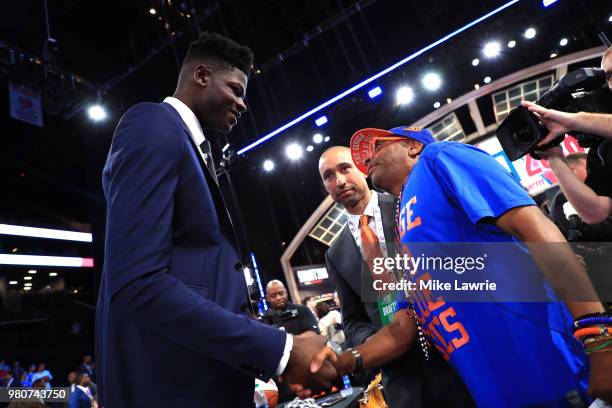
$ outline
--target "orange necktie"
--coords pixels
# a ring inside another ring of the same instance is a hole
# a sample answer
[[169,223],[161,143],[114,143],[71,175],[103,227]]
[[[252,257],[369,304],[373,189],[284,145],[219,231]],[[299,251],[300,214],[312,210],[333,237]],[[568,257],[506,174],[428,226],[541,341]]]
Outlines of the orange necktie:
[[393,281],[392,275],[385,270],[382,274],[374,274],[374,258],[384,258],[378,237],[369,225],[370,216],[364,214],[360,216],[360,228],[362,245],[361,245],[363,254],[367,265],[374,279],[389,283]]

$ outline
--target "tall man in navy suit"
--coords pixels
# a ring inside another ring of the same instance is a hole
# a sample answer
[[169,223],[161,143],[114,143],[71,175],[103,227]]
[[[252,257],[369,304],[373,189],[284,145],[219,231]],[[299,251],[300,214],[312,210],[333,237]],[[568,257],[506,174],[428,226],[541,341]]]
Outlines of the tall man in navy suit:
[[[312,356],[326,341],[320,336],[293,336],[250,319],[241,306],[247,301],[244,280],[231,222],[218,187],[208,141],[202,127],[228,133],[247,109],[244,101],[253,54],[249,49],[217,34],[204,33],[190,47],[183,63],[174,95],[159,103],[140,103],[128,110],[117,126],[103,174],[103,186],[107,204],[105,258],[97,309],[97,369],[100,405],[109,408],[134,407],[247,407],[252,402],[255,377],[265,380],[276,373],[298,383],[312,381],[308,368]],[[159,381],[161,372],[178,374]],[[327,377],[335,377],[335,370],[328,365]],[[319,384],[328,385],[327,378],[320,378]]]

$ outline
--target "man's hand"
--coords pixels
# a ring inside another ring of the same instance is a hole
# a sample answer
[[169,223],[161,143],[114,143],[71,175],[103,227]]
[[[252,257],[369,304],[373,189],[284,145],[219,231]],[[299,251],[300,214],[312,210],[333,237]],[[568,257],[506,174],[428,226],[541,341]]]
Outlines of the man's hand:
[[284,381],[286,381],[290,384],[292,389],[298,389],[297,385],[303,386],[307,386],[314,389],[327,389],[331,387],[333,380],[337,378],[338,374],[333,365],[328,362],[324,363],[320,370],[315,373],[311,372],[310,367],[313,356],[325,347],[326,339],[322,336],[310,334],[303,334],[301,335],[293,336],[293,346],[287,367],[282,376]]
[[547,128],[549,132],[546,136],[538,145],[541,146],[546,144],[558,137],[567,133],[572,130],[573,123],[575,119],[575,114],[545,108],[529,101],[523,101],[521,104],[536,116]]
[[563,151],[561,147],[562,146],[554,146],[545,150],[536,150],[533,152],[542,158],[542,159],[550,161],[550,160],[559,159],[563,159],[564,157]]
[[[590,396],[594,398],[599,398],[603,400],[608,404],[612,404],[612,351],[608,350],[609,351],[596,352],[589,354],[590,364],[590,370],[589,387],[588,391]],[[598,342],[593,344],[596,346],[602,342]]]

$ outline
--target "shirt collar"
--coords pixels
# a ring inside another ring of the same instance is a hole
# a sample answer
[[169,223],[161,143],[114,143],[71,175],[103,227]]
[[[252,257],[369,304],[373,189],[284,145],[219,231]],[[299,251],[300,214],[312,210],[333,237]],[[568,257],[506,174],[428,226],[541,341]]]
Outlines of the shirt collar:
[[[371,191],[371,198],[366,207],[363,214],[373,217],[374,215],[374,208],[378,206],[378,193],[375,191]],[[359,221],[361,214],[356,215],[347,213],[347,216],[350,229],[359,229]]]
[[199,121],[191,109],[179,99],[174,97],[166,97],[163,102],[170,104],[179,114],[181,118],[186,125],[191,135],[193,140],[198,147],[201,143],[205,141],[205,137],[201,126]]

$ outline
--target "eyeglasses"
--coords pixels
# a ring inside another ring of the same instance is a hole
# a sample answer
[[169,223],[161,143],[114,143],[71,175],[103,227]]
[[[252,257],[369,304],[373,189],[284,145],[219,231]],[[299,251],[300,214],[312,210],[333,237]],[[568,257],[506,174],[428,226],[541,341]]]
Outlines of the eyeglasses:
[[392,137],[382,137],[378,138],[373,142],[372,149],[371,148],[372,155],[374,155],[378,153],[384,148],[396,142],[404,141],[408,139],[401,137],[396,137],[390,136]]

